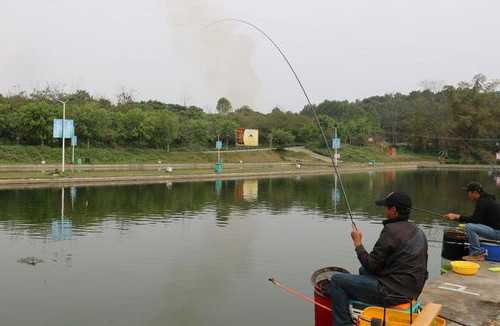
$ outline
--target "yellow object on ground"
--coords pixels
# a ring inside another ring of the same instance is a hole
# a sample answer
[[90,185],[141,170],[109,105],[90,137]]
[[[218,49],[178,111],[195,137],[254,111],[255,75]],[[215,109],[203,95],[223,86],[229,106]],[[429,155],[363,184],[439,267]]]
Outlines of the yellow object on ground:
[[[411,319],[409,313],[407,312],[391,309],[386,309],[385,322],[385,326],[406,326],[410,325],[410,321],[416,321],[418,314],[413,314]],[[362,313],[359,318],[359,326],[372,326],[372,320],[379,319],[381,325],[383,325],[384,311],[383,307],[369,307],[364,309]],[[434,326],[441,326],[446,325],[446,321],[440,318],[436,318],[431,325]]]
[[464,261],[452,261],[451,263],[452,269],[455,273],[463,275],[476,275],[480,268],[480,265],[476,263],[472,262]]
[[500,267],[492,267],[488,269],[488,271],[493,272],[500,272]]

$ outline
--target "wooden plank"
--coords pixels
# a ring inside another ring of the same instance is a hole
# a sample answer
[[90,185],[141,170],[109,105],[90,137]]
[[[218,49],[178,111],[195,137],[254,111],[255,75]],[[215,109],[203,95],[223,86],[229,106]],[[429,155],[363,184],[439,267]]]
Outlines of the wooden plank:
[[412,324],[412,326],[428,326],[432,324],[434,320],[439,314],[442,308],[441,304],[430,303],[425,305],[422,311],[423,312],[420,312],[415,320]]

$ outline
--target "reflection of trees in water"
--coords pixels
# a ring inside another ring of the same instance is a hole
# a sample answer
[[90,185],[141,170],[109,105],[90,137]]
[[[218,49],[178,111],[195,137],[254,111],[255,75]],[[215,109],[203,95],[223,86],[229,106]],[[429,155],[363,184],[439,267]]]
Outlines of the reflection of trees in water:
[[[210,182],[176,183],[167,188],[166,184],[78,188],[76,198],[66,197],[67,216],[71,217],[74,227],[83,229],[99,225],[106,220],[114,221],[119,228],[125,230],[144,219],[150,222],[163,222],[180,218],[193,218],[205,210],[214,210],[218,224],[222,226],[230,222],[231,217],[234,213],[243,214],[254,208],[265,208],[272,214],[284,214],[295,208],[310,210],[327,218],[336,217],[342,219],[346,212],[343,197],[337,204],[337,213],[335,213],[335,203],[331,193],[335,186],[333,177],[329,176],[314,177],[250,180],[247,186],[245,180]],[[343,175],[343,180],[353,211],[368,217],[383,217],[383,210],[373,204],[375,200],[394,190],[405,191],[411,196],[415,206],[439,212],[457,211],[463,213],[468,213],[473,209],[461,187],[473,179],[482,182],[486,189],[498,194],[499,190],[485,172],[421,171],[402,171],[395,173],[364,173]],[[50,222],[59,216],[60,196],[60,189],[38,189],[34,190],[0,190],[0,199],[2,206],[0,213],[0,226],[15,235],[19,229],[43,235],[50,233]],[[428,224],[436,221],[436,217],[421,213],[413,212],[413,218],[419,223]]]

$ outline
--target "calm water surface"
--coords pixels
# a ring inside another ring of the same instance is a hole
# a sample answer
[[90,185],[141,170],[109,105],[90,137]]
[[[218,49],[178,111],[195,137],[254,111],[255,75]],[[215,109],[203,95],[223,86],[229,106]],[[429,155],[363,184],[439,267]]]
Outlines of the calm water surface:
[[[336,192],[333,177],[296,178],[188,183],[111,187],[64,188],[64,209],[61,201],[62,189],[23,190],[0,190],[0,263],[2,276],[0,280],[0,307],[1,325],[224,325],[313,325],[312,306],[284,294],[266,280],[272,275],[285,284],[311,294],[309,278],[314,270],[324,266],[341,266],[354,271],[359,267],[349,235],[351,226],[345,214],[345,207]],[[415,206],[442,212],[453,210],[466,213],[473,209],[459,188],[471,180],[479,180],[493,193],[500,195],[495,180],[485,172],[453,172],[420,171],[416,172],[391,172],[345,175],[344,181],[359,227],[364,232],[366,247],[371,248],[380,231],[383,210],[372,205],[374,200],[392,190],[404,190],[412,196]],[[412,217],[425,231],[430,241],[430,268],[432,277],[439,274],[442,230],[450,224],[434,217],[419,213]],[[33,266],[17,262],[21,257],[39,257],[43,262]]]

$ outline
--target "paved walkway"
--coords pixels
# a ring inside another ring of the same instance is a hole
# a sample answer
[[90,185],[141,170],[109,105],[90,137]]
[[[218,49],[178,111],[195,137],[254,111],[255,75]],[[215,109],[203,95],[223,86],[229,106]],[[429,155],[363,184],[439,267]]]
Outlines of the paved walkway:
[[321,155],[309,150],[306,148],[302,146],[298,146],[296,147],[290,147],[286,148],[286,150],[295,152],[299,152],[304,153],[310,156],[315,159],[325,162],[331,163],[331,158],[327,156]]

